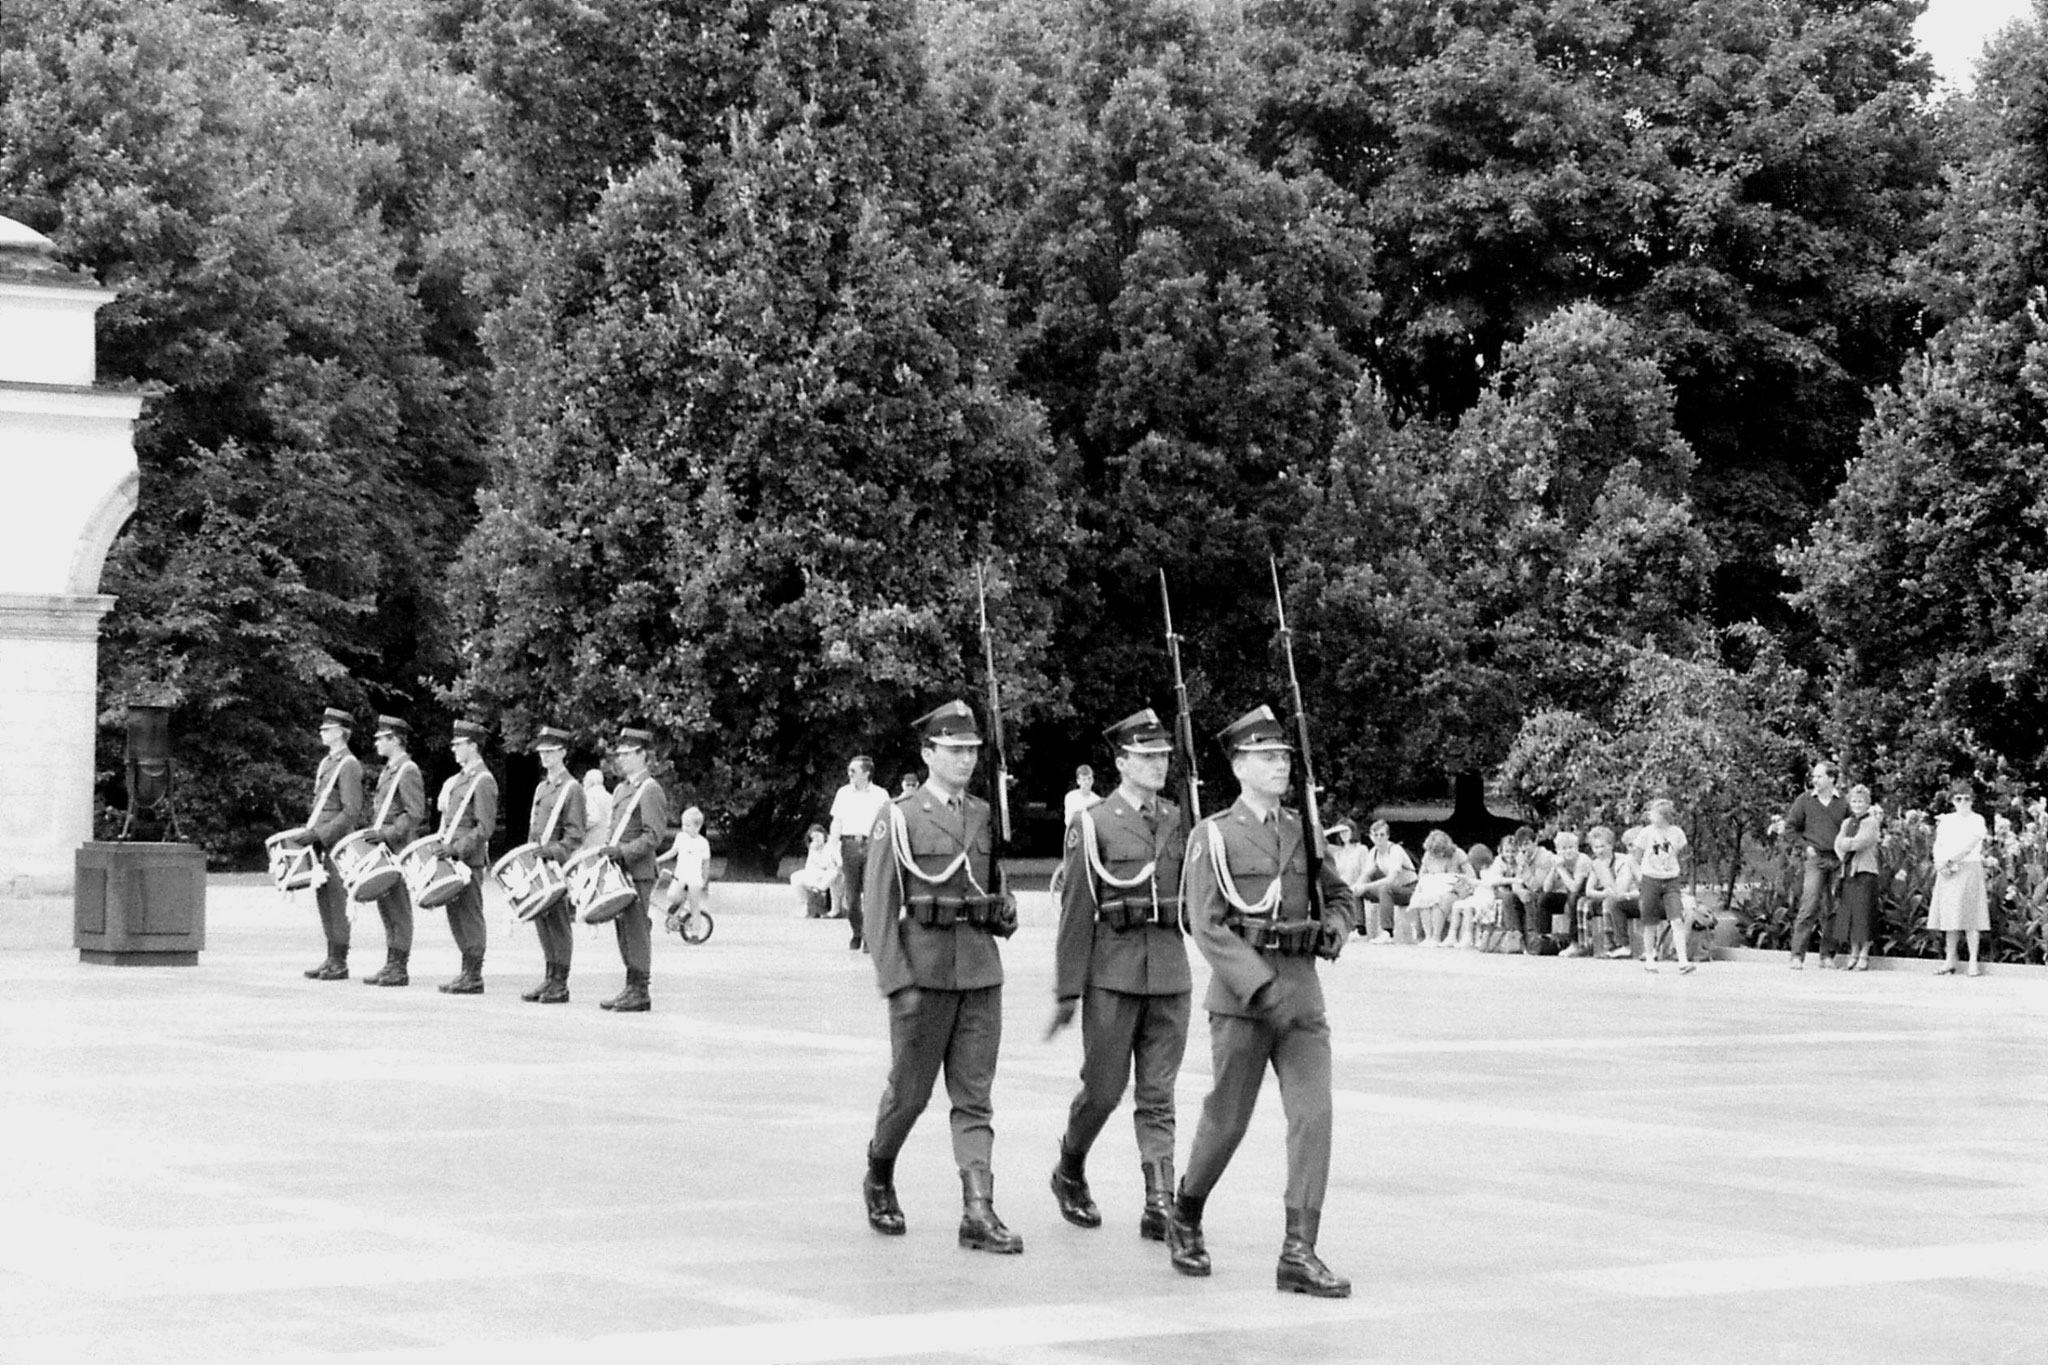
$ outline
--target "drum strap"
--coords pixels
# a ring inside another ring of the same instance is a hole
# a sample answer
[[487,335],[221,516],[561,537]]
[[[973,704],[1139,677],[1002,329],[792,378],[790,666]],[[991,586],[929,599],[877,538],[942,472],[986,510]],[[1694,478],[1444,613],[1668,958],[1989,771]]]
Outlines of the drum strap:
[[641,797],[646,789],[649,779],[643,777],[639,785],[634,789],[629,800],[625,802],[607,843],[615,846],[620,842],[627,824],[638,810]]
[[406,770],[417,768],[412,760],[408,759],[399,769],[396,776],[380,805],[372,827],[379,828],[384,825],[399,792]]
[[540,835],[534,842],[544,845],[550,841],[569,794],[570,787],[574,785],[573,780],[565,780],[564,786],[542,828]]
[[479,782],[473,778],[461,799],[448,819],[443,822],[440,832],[444,837],[458,827],[463,816],[467,812]]
[[307,824],[308,828],[317,823],[320,814],[338,782],[339,776],[348,760],[345,756],[335,767],[325,782],[321,784],[316,792]]

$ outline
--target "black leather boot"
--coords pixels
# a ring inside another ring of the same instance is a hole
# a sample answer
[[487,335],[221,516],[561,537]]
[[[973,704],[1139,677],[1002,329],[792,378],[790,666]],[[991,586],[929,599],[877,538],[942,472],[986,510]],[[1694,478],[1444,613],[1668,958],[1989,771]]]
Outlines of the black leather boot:
[[550,969],[548,979],[542,986],[537,997],[538,1002],[543,1004],[569,1003],[571,998],[567,984],[569,969],[566,965],[557,964]]
[[523,1002],[536,1003],[540,1001],[547,988],[554,981],[555,967],[550,963],[546,965],[542,981],[531,988],[521,993],[520,998]]
[[378,972],[362,978],[364,984],[379,986],[404,986],[408,984],[407,967],[407,958],[403,955],[387,950],[387,961]]
[[1069,1223],[1082,1228],[1095,1228],[1101,1225],[1100,1212],[1092,1197],[1085,1178],[1085,1153],[1073,1153],[1062,1142],[1057,1163],[1052,1173],[1050,1185],[1061,1214]]
[[1350,1297],[1351,1281],[1332,1273],[1316,1254],[1315,1247],[1320,1221],[1320,1211],[1288,1208],[1286,1212],[1286,1234],[1276,1270],[1276,1286],[1279,1290],[1330,1298]]
[[1204,1243],[1202,1221],[1207,1196],[1190,1196],[1183,1187],[1177,1196],[1167,1224],[1167,1240],[1173,1267],[1182,1274],[1195,1277],[1208,1277],[1212,1272],[1212,1264]]
[[879,1158],[869,1155],[866,1175],[863,1181],[863,1193],[869,1225],[873,1230],[884,1235],[899,1236],[906,1232],[906,1224],[893,1183],[895,1158]]
[[460,973],[457,977],[439,986],[441,992],[450,994],[467,995],[483,994],[484,984],[481,976],[482,954],[464,951]]
[[1024,1249],[1023,1238],[1007,1229],[993,1209],[992,1200],[993,1179],[990,1171],[984,1168],[962,1170],[963,1214],[958,1233],[959,1245],[964,1248],[1003,1254],[1020,1254]]
[[307,979],[321,981],[344,980],[348,978],[347,960],[348,948],[330,945],[327,957],[316,967],[305,971],[304,975]]
[[1173,1160],[1169,1157],[1153,1162],[1141,1162],[1141,1169],[1145,1186],[1145,1205],[1140,1224],[1140,1237],[1147,1240],[1165,1241],[1173,1210]]
[[628,970],[626,988],[617,996],[600,1003],[601,1008],[619,1013],[636,1012],[648,1012],[651,1008],[651,1001],[648,990],[648,979],[645,973]]

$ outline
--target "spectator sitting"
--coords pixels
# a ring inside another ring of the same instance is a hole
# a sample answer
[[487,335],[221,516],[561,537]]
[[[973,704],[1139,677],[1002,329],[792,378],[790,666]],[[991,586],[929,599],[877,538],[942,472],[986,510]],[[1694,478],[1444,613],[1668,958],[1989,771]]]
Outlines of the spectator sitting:
[[1513,918],[1512,928],[1519,931],[1522,952],[1533,955],[1545,955],[1550,945],[1550,912],[1545,902],[1556,866],[1556,856],[1540,842],[1534,830],[1525,825],[1516,830],[1516,843],[1520,854],[1511,885]]
[[1376,819],[1369,828],[1371,844],[1362,863],[1364,879],[1352,885],[1360,907],[1360,932],[1370,934],[1377,925],[1376,942],[1393,942],[1396,908],[1410,906],[1417,877],[1416,869],[1406,850],[1391,840],[1388,822]]
[[1432,946],[1449,947],[1447,932],[1452,905],[1461,896],[1469,895],[1476,884],[1471,865],[1446,832],[1438,828],[1427,835],[1411,902],[1421,920],[1421,941]]
[[1496,888],[1504,882],[1499,860],[1484,842],[1476,843],[1467,851],[1466,858],[1475,878],[1471,893],[1454,900],[1451,911],[1451,938],[1453,946],[1476,949],[1480,947],[1479,935],[1481,928],[1498,922],[1498,901]]
[[1611,828],[1600,824],[1588,832],[1591,849],[1581,896],[1588,915],[1600,916],[1600,934],[1605,943],[1603,956],[1612,959],[1633,957],[1629,921],[1639,916],[1640,904],[1633,863],[1626,857],[1617,853],[1615,837]]
[[1590,859],[1580,852],[1577,833],[1570,831],[1559,831],[1554,838],[1554,864],[1548,880],[1540,892],[1539,916],[1562,917],[1564,940],[1558,956],[1579,957],[1591,953],[1590,944],[1579,934],[1578,905],[1587,875]]
[[797,894],[799,911],[807,918],[828,918],[831,913],[831,893],[840,876],[841,862],[838,849],[830,840],[823,826],[813,823],[806,832],[807,850],[805,865],[790,874],[789,881]]

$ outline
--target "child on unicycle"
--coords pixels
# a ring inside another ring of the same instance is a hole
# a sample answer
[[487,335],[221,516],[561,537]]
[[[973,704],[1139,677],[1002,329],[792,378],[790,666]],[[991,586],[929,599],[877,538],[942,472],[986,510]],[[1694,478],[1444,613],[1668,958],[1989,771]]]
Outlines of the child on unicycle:
[[687,943],[698,944],[709,938],[714,926],[707,907],[711,848],[703,833],[704,817],[700,808],[691,806],[682,813],[671,849],[660,861],[673,863],[665,891],[666,929],[679,934]]

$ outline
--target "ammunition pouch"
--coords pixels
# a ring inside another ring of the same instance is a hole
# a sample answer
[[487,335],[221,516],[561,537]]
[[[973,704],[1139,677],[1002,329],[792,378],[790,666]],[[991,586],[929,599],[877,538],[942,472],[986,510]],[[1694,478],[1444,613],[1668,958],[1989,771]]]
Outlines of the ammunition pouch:
[[926,928],[943,929],[963,924],[1004,938],[1014,933],[1018,923],[1014,896],[1006,893],[992,896],[914,895],[906,898],[904,909],[907,917]]
[[1143,898],[1114,896],[1104,898],[1098,905],[1097,920],[1119,932],[1127,932],[1153,924],[1169,928],[1178,927],[1181,910],[1179,899],[1161,899],[1155,903],[1150,896]]
[[1320,944],[1322,925],[1314,920],[1281,922],[1265,917],[1248,917],[1233,913],[1226,921],[1226,926],[1255,950],[1285,957],[1303,957],[1315,955]]

